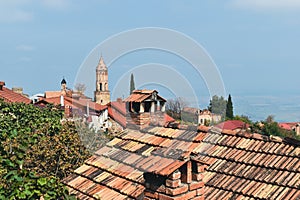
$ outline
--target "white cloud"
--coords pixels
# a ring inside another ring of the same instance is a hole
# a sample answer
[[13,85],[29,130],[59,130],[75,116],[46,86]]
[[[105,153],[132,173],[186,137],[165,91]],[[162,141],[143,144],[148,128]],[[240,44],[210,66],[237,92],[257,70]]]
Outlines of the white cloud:
[[22,44],[23,45],[18,45],[16,48],[17,50],[22,51],[33,51],[34,49],[34,47],[30,45],[26,45]]
[[300,10],[300,0],[231,0],[231,4],[235,7],[245,8],[249,9],[260,10],[273,10],[277,11],[294,10]]

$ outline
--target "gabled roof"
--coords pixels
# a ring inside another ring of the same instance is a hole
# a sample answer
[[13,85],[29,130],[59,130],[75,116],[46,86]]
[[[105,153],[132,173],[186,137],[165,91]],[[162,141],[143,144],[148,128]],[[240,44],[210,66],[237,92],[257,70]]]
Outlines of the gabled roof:
[[201,125],[198,130],[183,130],[160,127],[149,127],[141,132],[135,130],[127,129],[119,136],[112,140],[100,149],[69,177],[63,182],[69,187],[71,192],[82,198],[121,199],[131,198],[138,199],[142,197],[146,187],[144,177],[144,172],[150,172],[158,175],[167,176],[184,164],[188,160],[203,163],[207,168],[203,179],[205,183],[204,194],[206,199],[295,199],[300,198],[299,188],[300,184],[300,151],[299,142],[277,137],[270,137],[249,133],[235,133],[231,130],[220,133],[218,129],[209,129]]
[[2,90],[0,90],[0,99],[2,99],[7,102],[15,102],[29,104],[31,103],[31,100],[28,98],[9,89],[3,86],[2,85]]
[[232,130],[241,129],[245,129],[249,128],[249,124],[246,123],[242,121],[238,120],[229,120],[224,122],[223,122],[215,126],[215,127],[225,130]]
[[141,90],[134,90],[131,95],[124,100],[126,102],[142,102],[146,100],[151,98],[153,94],[156,94],[157,96],[157,100],[163,101],[166,102],[166,100],[160,96],[159,96],[157,91],[155,90],[148,90],[145,89]]
[[124,115],[126,115],[126,105],[124,101],[120,100],[116,101],[114,101],[109,103],[110,108],[111,107],[120,113]]
[[[120,109],[117,107],[113,106],[113,104],[109,104],[108,107],[108,113],[109,117],[121,125],[122,127],[126,127],[126,111],[124,115],[124,113],[122,113],[122,109]],[[125,109],[125,106],[124,107]]]

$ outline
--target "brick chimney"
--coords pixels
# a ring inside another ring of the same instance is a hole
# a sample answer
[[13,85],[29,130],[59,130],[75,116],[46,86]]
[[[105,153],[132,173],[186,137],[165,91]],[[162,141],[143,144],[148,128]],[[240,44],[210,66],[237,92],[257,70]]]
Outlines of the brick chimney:
[[13,87],[12,90],[13,92],[23,95],[23,88],[21,87]]
[[187,199],[200,200],[204,200],[204,189],[203,174],[207,166],[207,165],[193,161],[189,160],[182,166],[166,177],[162,177],[151,175],[145,176],[146,186],[145,196],[144,199],[148,200],[152,199],[165,200],[180,200]]
[[0,90],[3,90],[3,86],[5,86],[5,82],[1,81],[0,82]]
[[161,126],[165,125],[165,120],[164,116],[166,100],[159,96],[157,90],[134,90],[130,96],[124,100],[126,103],[126,112],[127,127],[137,129],[142,129],[150,125],[150,124],[155,125]]
[[116,101],[119,103],[122,103],[123,102],[122,98],[119,97],[119,99],[118,97]]

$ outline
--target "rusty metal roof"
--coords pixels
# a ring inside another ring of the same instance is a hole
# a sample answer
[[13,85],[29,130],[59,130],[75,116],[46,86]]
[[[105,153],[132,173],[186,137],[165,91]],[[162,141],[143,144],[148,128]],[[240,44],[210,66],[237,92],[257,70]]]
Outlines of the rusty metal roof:
[[203,163],[207,168],[204,174],[205,187],[203,191],[207,199],[296,199],[300,197],[299,189],[300,185],[300,148],[298,142],[276,137],[270,137],[249,133],[235,133],[231,131],[221,132],[215,128],[210,130],[206,127],[200,126],[197,131],[193,130],[184,130],[161,127],[149,127],[140,131],[136,130],[126,129],[118,136],[113,139],[100,149],[69,177],[65,181],[71,192],[75,194],[80,198],[111,199],[141,199],[146,188],[144,177],[144,173],[149,172],[166,177],[183,165],[188,160]]

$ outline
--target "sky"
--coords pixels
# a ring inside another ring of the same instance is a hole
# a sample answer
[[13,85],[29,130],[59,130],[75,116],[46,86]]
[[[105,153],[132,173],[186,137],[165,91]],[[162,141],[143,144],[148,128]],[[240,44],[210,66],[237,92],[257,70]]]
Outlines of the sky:
[[[7,87],[23,87],[25,93],[31,95],[50,90],[60,90],[60,80],[65,76],[68,86],[72,88],[81,65],[95,47],[110,37],[125,31],[146,27],[157,27],[174,30],[191,38],[201,45],[213,61],[219,71],[227,94],[231,93],[237,114],[246,114],[256,119],[264,118],[269,111],[275,113],[279,120],[300,120],[300,116],[294,110],[300,111],[299,98],[300,72],[300,0],[229,0],[179,1],[175,0],[163,1],[140,1],[136,0],[124,1],[92,0],[86,1],[72,0],[0,0],[0,80],[5,81]],[[195,83],[197,77],[193,77],[193,71],[182,66],[188,66],[187,62],[169,53],[150,50],[145,50],[141,52],[133,52],[120,58],[109,66],[110,79],[109,86],[113,89],[121,78],[123,73],[129,75],[133,68],[150,63],[158,63],[172,67],[185,76],[185,80],[193,80],[190,84],[195,90],[202,108],[208,104],[208,93],[205,88],[205,83],[200,77],[199,82]],[[138,81],[142,78],[136,75],[137,85],[144,87],[148,86]],[[105,48],[97,54],[102,54],[105,60]],[[168,85],[155,85],[159,87],[164,87],[167,91]],[[282,106],[286,106],[288,110],[281,110]],[[88,95],[92,96],[92,91],[88,91]],[[92,73],[91,79],[95,77]]]

